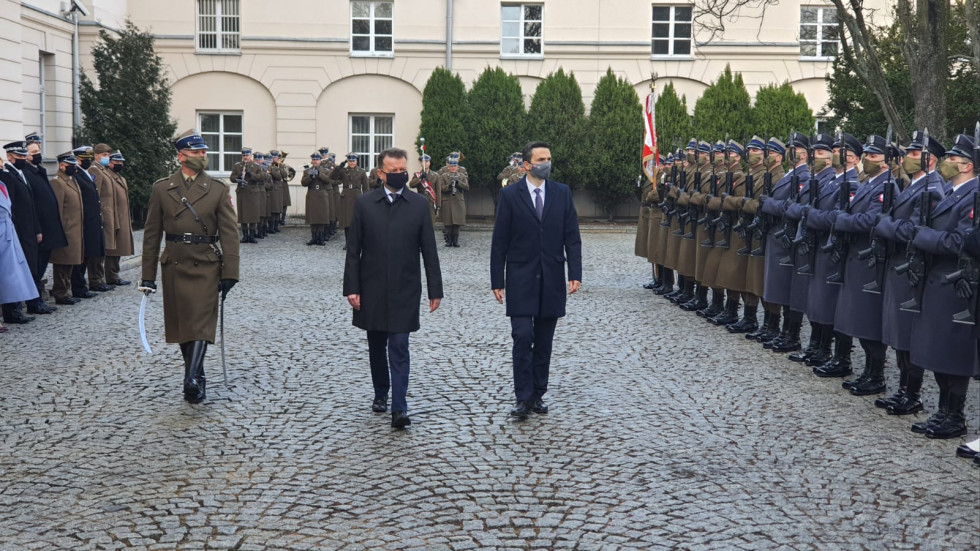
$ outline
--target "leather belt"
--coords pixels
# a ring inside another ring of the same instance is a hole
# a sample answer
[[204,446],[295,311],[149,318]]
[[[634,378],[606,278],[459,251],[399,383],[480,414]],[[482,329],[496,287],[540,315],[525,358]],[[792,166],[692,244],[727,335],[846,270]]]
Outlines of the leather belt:
[[169,242],[173,242],[189,244],[212,244],[218,242],[218,236],[198,235],[188,233],[180,234],[173,234],[167,233],[165,239]]

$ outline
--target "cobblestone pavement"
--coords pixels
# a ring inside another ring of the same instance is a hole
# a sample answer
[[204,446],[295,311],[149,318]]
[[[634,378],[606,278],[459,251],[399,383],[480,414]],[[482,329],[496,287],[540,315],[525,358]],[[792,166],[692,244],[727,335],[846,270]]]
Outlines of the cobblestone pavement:
[[[324,247],[306,247],[307,231],[293,227],[243,251],[241,284],[228,296],[226,325],[231,389],[221,387],[219,347],[208,352],[209,401],[195,407],[180,401],[181,362],[176,345],[164,345],[160,296],[150,303],[147,323],[154,355],[141,351],[136,324],[139,296],[133,288],[117,290],[0,335],[0,440],[0,549],[100,548],[388,549],[975,549],[980,543],[979,469],[952,454],[958,441],[931,441],[908,432],[911,419],[886,416],[866,399],[844,394],[836,380],[817,380],[804,369],[676,309],[638,286],[648,279],[648,264],[632,256],[633,234],[598,232],[584,234],[585,282],[558,328],[549,413],[516,425],[505,418],[512,399],[508,321],[488,290],[489,232],[463,232],[460,249],[440,249],[447,297],[437,313],[422,315],[424,332],[412,336],[413,370],[409,399],[414,424],[405,432],[392,431],[389,417],[372,413],[365,335],[351,326],[349,309],[341,295],[342,252],[336,239]],[[980,425],[977,388],[972,388],[970,413],[971,439]],[[928,382],[927,413],[935,408],[935,384]]]

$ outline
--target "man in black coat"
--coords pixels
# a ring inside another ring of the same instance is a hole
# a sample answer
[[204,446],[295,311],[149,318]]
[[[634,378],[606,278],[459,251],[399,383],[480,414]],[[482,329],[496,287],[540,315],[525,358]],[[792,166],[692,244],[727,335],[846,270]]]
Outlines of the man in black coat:
[[88,170],[94,158],[93,148],[89,146],[82,146],[72,150],[79,162],[81,169],[75,171],[74,178],[82,193],[83,213],[83,239],[84,257],[82,263],[73,268],[71,284],[72,288],[72,296],[78,298],[94,298],[98,293],[91,292],[85,278],[90,259],[94,257],[100,257],[105,255],[105,247],[102,217],[101,202],[96,185]]
[[[26,142],[18,141],[5,144],[6,160],[0,173],[0,179],[5,185],[10,195],[12,220],[27,263],[36,282],[40,277],[37,273],[37,248],[42,239],[42,233],[36,217],[33,194],[23,172],[28,164]],[[33,317],[23,315],[20,303],[2,305],[2,315],[4,323],[20,324],[32,321]]]
[[43,237],[38,246],[35,280],[40,297],[28,303],[28,312],[36,314],[49,314],[57,309],[47,305],[43,300],[43,288],[41,280],[47,269],[52,251],[68,244],[62,224],[58,200],[50,184],[46,170],[42,167],[42,159],[39,142],[31,140],[29,135],[27,149],[29,162],[23,171],[33,194],[36,217]]
[[558,319],[566,314],[565,270],[567,261],[568,294],[575,293],[580,287],[582,276],[581,241],[577,217],[569,187],[550,179],[551,161],[550,147],[545,142],[529,142],[524,149],[523,154],[526,176],[500,191],[491,245],[491,288],[498,303],[503,303],[506,294],[506,313],[511,319],[513,344],[512,353],[516,405],[509,415],[519,420],[526,419],[530,411],[541,414],[549,411],[542,398],[547,391],[553,338]]
[[421,298],[420,254],[425,267],[430,314],[437,309],[443,296],[441,274],[428,202],[418,194],[404,191],[408,179],[406,150],[388,149],[379,154],[378,177],[384,185],[360,196],[356,201],[349,236],[344,277],[343,292],[353,310],[353,325],[367,331],[371,371],[375,394],[372,410],[379,413],[386,411],[388,389],[392,391],[392,426],[401,429],[410,424],[406,399],[410,368],[409,334],[420,329],[419,305]]

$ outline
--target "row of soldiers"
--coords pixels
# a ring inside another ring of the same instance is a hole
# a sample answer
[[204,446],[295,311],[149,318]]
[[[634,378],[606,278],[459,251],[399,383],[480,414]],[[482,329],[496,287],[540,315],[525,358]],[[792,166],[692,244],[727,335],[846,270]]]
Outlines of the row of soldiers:
[[254,243],[268,235],[280,232],[280,226],[286,224],[286,210],[291,204],[291,199],[287,184],[296,176],[296,170],[285,162],[288,153],[272,150],[268,154],[253,152],[251,148],[245,147],[242,151],[242,160],[232,167],[230,178],[236,185],[236,190],[238,209],[238,221],[241,227],[241,243]]
[[[843,381],[842,387],[856,397],[886,393],[884,371],[888,346],[895,349],[900,385],[892,395],[876,399],[875,405],[893,415],[908,415],[924,410],[920,395],[924,371],[932,371],[940,389],[939,408],[927,421],[912,424],[911,430],[931,438],[955,438],[967,433],[964,411],[969,378],[978,375],[977,285],[980,232],[976,232],[978,148],[975,138],[957,134],[949,150],[925,132],[916,131],[904,149],[875,134],[863,142],[848,134],[808,136],[793,132],[787,141],[754,137],[745,145],[730,140],[713,144],[692,139],[683,150],[667,157],[658,183],[645,186],[635,251],[654,265],[654,279],[646,287],[710,322],[811,367],[815,376],[844,378],[852,374],[851,352],[856,338],[865,352],[865,364],[859,376]],[[803,348],[800,338],[804,315],[812,328],[809,343]],[[761,300],[764,319],[760,325],[756,310]],[[958,450],[973,455],[977,446]]]
[[120,258],[134,254],[134,249],[127,181],[122,175],[125,165],[123,154],[104,143],[93,146],[81,146],[57,156],[58,172],[51,178],[43,166],[40,137],[34,132],[24,139],[4,145],[6,157],[0,176],[9,197],[11,216],[18,243],[34,284],[31,297],[22,297],[2,305],[4,323],[23,324],[35,320],[32,316],[24,314],[21,302],[25,301],[28,314],[50,314],[58,309],[45,303],[44,277],[49,264],[53,265],[52,297],[57,305],[72,305],[131,282],[120,278]]

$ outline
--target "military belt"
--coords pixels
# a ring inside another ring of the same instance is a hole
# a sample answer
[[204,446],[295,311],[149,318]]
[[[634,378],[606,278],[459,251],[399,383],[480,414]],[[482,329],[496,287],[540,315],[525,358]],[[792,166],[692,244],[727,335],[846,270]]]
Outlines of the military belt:
[[174,234],[166,233],[166,241],[189,244],[213,244],[218,242],[218,236],[202,235],[198,235],[189,233],[179,234]]

